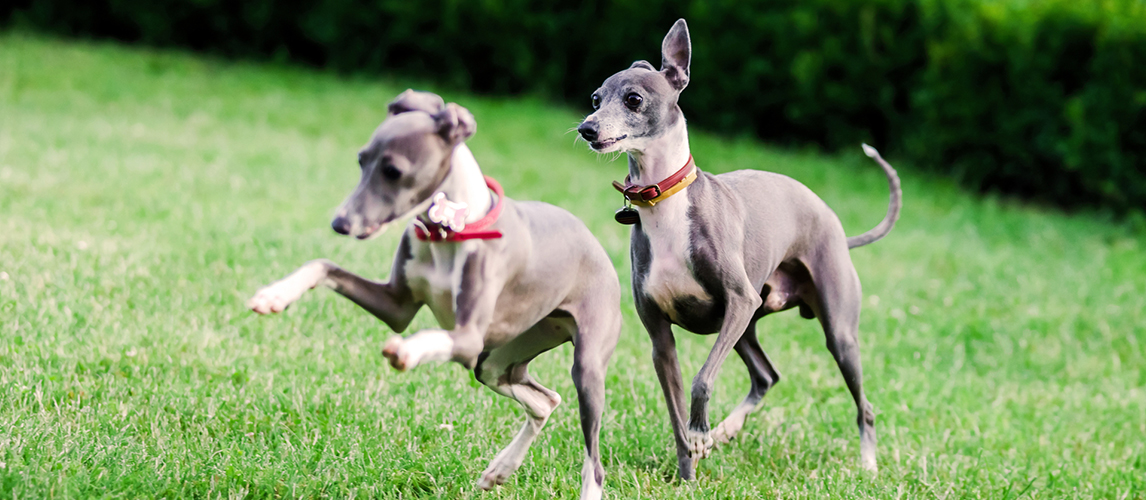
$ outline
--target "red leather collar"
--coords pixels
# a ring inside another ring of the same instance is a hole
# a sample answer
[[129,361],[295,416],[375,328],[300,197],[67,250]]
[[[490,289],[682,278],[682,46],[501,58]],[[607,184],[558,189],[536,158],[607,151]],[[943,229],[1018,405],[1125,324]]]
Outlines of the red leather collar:
[[455,231],[440,224],[424,222],[419,219],[414,227],[416,236],[421,241],[431,241],[435,242],[446,241],[454,242],[475,239],[498,239],[504,235],[498,229],[487,229],[498,220],[503,207],[504,192],[499,183],[489,176],[484,176],[486,184],[497,196],[497,200],[494,205],[486,215],[477,221],[468,224],[460,231]]
[[676,172],[660,182],[652,185],[638,185],[631,182],[631,176],[626,176],[624,185],[614,180],[613,187],[621,192],[625,198],[634,204],[645,206],[651,206],[662,199],[672,195],[680,189],[672,190],[692,174],[695,166],[693,158],[691,155],[683,167]]

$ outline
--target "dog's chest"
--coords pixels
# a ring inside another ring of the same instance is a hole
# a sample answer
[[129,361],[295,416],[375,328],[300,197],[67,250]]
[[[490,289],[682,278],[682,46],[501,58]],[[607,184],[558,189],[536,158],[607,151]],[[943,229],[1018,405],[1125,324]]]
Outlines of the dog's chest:
[[643,290],[674,323],[687,324],[691,311],[680,310],[683,304],[711,304],[713,298],[695,278],[690,259],[690,237],[687,216],[687,200],[682,196],[680,202],[670,207],[641,214],[641,229],[649,240],[649,252]]
[[414,251],[414,257],[406,266],[407,282],[415,300],[424,303],[431,311],[443,329],[453,329],[456,320],[454,298],[455,285],[460,282],[460,274],[465,262],[466,251],[463,244],[441,244],[427,245]]

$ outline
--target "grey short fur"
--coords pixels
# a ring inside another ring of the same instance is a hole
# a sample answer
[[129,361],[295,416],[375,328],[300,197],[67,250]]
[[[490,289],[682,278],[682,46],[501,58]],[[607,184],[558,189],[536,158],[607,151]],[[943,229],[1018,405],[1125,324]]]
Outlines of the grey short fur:
[[[503,238],[454,242],[429,242],[416,239],[413,220],[401,237],[388,282],[376,282],[355,275],[326,260],[311,261],[284,279],[260,289],[247,305],[260,314],[282,311],[307,290],[321,284],[345,296],[399,332],[404,331],[422,305],[428,306],[443,329],[424,329],[405,339],[395,336],[383,348],[392,365],[401,371],[425,362],[453,360],[473,370],[476,379],[496,392],[519,401],[529,415],[523,428],[483,473],[477,485],[486,490],[504,482],[521,464],[530,445],[562,398],[530,377],[527,364],[537,355],[571,341],[574,345],[573,380],[577,389],[586,451],[583,469],[581,499],[601,499],[604,475],[598,441],[604,398],[604,376],[620,333],[620,289],[616,272],[606,253],[583,223],[563,209],[539,202],[519,202],[504,197],[502,214],[493,227],[503,232]],[[362,171],[361,183],[340,208],[332,224],[338,232],[363,239],[381,232],[388,223],[416,213],[424,221],[431,195],[442,191],[451,201],[468,203],[474,220],[488,212],[493,203],[477,164],[463,142],[474,133],[476,124],[468,111],[433,94],[407,91],[390,104],[388,116],[358,155]]]
[[[901,194],[897,174],[874,149],[864,145],[865,152],[882,166],[891,186],[891,202],[884,220],[873,230],[853,238],[846,237],[837,215],[809,189],[790,177],[751,169],[715,175],[701,171],[693,185],[652,207],[637,207],[641,221],[631,231],[632,285],[638,313],[652,340],[654,364],[665,396],[677,446],[679,473],[683,479],[693,479],[698,460],[707,456],[715,441],[728,442],[740,431],[746,417],[781,376],[758,343],[754,323],[767,314],[797,307],[805,318],[819,318],[825,332],[828,349],[836,360],[857,406],[861,464],[865,469],[876,470],[876,436],[873,411],[863,392],[858,333],[861,298],[860,283],[848,250],[880,239],[892,229],[900,209]],[[686,124],[676,100],[689,81],[691,47],[686,22],[680,19],[663,41],[661,70],[642,60],[608,78],[593,95],[594,110],[577,129],[595,152],[628,152],[631,181],[645,185],[659,182],[686,164],[690,155]],[[708,419],[708,404],[718,370],[733,349],[748,367],[752,387],[743,402],[711,432]],[[698,334],[718,333],[716,343],[692,384],[691,407],[687,405],[671,327],[673,323]]]

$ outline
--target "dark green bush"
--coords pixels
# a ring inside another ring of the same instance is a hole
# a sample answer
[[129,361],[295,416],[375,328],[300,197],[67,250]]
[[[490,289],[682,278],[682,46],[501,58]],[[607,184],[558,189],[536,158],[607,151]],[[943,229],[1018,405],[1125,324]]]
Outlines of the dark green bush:
[[1072,204],[1098,204],[1121,210],[1146,205],[1146,65],[1146,2],[1089,2],[1062,0],[991,2],[984,0],[932,0],[922,24],[929,35],[927,64],[911,93],[914,127],[905,127],[902,139],[913,159],[955,171],[967,184]]
[[510,0],[330,0],[316,4],[295,1],[151,0],[38,0],[25,6],[0,8],[0,22],[13,22],[70,35],[108,37],[151,44],[184,46],[231,56],[281,58],[352,72],[411,72],[482,92],[536,92],[562,98],[588,110],[588,95],[609,75],[639,58],[658,62],[660,40],[676,18],[687,17],[693,39],[692,80],[681,104],[692,123],[724,132],[753,133],[769,140],[852,147],[860,140],[869,141],[915,163],[957,176],[970,187],[1018,194],[1070,206],[1105,206],[1120,212],[1146,206],[1146,1],[990,0],[808,0],[743,1],[625,0],[574,2]]

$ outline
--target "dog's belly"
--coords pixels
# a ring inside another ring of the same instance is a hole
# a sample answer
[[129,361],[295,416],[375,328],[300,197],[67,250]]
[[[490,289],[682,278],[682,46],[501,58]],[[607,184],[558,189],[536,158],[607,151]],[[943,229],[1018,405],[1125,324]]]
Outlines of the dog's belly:
[[497,346],[487,345],[475,368],[475,375],[479,381],[490,386],[498,385],[497,378],[506,376],[510,371],[527,363],[538,355],[570,341],[576,331],[576,324],[572,317],[547,317],[512,339]]

